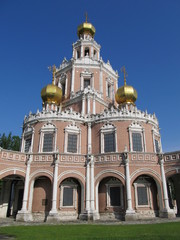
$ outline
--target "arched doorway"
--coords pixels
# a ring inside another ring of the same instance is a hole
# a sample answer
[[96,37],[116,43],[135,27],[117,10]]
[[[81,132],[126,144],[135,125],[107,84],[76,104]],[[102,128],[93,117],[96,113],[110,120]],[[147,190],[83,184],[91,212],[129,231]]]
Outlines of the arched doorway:
[[177,216],[180,216],[180,190],[179,192],[180,188],[180,174],[175,174],[171,176],[167,179],[168,190],[169,204],[169,205],[172,210],[173,208]]
[[78,219],[81,213],[81,201],[82,197],[81,196],[82,192],[81,190],[81,186],[79,182],[76,178],[72,178],[70,177],[65,179],[60,183],[59,190],[60,188],[59,201],[59,206],[61,219],[67,220],[70,219]]
[[99,208],[100,218],[105,220],[108,219],[119,219],[123,220],[124,218],[125,211],[124,208],[124,187],[122,183],[118,178],[114,177],[107,177],[105,178],[104,178],[100,181],[98,191]]
[[[32,212],[34,216],[38,213],[38,214],[42,216],[39,216],[40,220],[42,220],[42,217],[45,221],[48,214],[51,209],[52,202],[52,185],[51,181],[48,177],[44,176],[42,176],[37,178],[36,177],[34,184],[33,198],[32,207]],[[35,217],[34,218],[35,220]]]
[[133,203],[133,207],[136,211],[138,219],[139,218],[153,218],[157,216],[159,216],[159,210],[158,193],[157,186],[155,181],[152,176],[146,175],[141,175],[137,177],[133,183],[133,187],[132,190],[133,192],[132,197]]
[[0,217],[4,218],[7,217],[13,217],[15,218],[18,211],[21,210],[22,206],[23,197],[24,189],[24,179],[22,176],[16,175],[8,175],[0,180],[0,206],[1,210],[0,213]]

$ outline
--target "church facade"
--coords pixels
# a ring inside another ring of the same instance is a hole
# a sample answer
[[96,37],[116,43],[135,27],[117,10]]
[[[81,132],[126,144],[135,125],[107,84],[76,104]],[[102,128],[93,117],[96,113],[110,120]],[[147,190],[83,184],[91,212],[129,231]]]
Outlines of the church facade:
[[[21,152],[16,152],[0,149],[0,217],[14,216],[18,221],[64,221],[80,219],[86,220],[90,219],[95,220],[99,219],[106,220],[110,219],[131,220],[160,217],[172,218],[180,212],[180,197],[176,190],[179,186],[180,152],[162,155],[161,140],[158,121],[155,114],[149,114],[138,109],[135,104],[137,93],[135,89],[126,83],[126,73],[125,68],[122,69],[124,76],[124,85],[118,88],[118,72],[114,71],[109,61],[105,64],[100,53],[100,45],[94,40],[95,28],[91,23],[85,22],[78,27],[78,39],[73,45],[72,57],[68,62],[65,58],[58,68],[53,66],[52,70],[53,74],[52,83],[44,87],[41,92],[43,106],[41,111],[25,116],[23,126]],[[176,204],[174,204],[174,192],[176,192]]]

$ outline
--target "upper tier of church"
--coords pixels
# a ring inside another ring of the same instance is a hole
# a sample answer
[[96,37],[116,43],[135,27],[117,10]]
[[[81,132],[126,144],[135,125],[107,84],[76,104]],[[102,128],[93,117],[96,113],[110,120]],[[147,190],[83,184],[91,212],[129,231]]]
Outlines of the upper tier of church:
[[[59,67],[53,66],[53,78],[52,83],[43,88],[41,92],[41,96],[43,101],[43,110],[51,110],[55,111],[60,109],[63,110],[71,106],[73,110],[82,114],[82,115],[89,114],[96,114],[111,106],[118,107],[117,103],[121,104],[124,103],[134,103],[137,97],[137,94],[131,86],[126,85],[117,92],[118,88],[118,72],[113,69],[109,61],[105,64],[100,54],[100,45],[94,40],[95,28],[91,23],[85,22],[78,27],[77,34],[79,38],[74,44],[73,42],[72,58],[68,61],[65,57]],[[115,102],[115,94],[117,91],[116,98]]]

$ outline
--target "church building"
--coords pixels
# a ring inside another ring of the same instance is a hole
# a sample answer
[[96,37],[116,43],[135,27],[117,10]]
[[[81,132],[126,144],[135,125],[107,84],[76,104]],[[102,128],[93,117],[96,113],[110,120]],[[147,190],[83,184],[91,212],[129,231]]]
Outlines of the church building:
[[[121,68],[124,75],[124,85],[118,88],[118,72],[113,69],[109,61],[104,63],[100,51],[101,47],[95,40],[95,27],[86,21],[77,28],[78,40],[73,44],[71,60],[64,59],[58,67],[52,66],[52,82],[41,90],[42,104],[42,110],[24,117],[21,150],[17,152],[0,148],[0,218],[14,216],[17,221],[54,221],[91,220],[126,220],[151,219],[156,217],[171,218],[180,213],[180,195],[177,190],[180,178],[180,152],[163,155],[158,121],[155,115],[138,109],[135,104],[138,95],[135,88],[129,85],[130,79],[126,83],[126,72],[125,67]],[[174,204],[174,191],[176,196],[176,204]]]

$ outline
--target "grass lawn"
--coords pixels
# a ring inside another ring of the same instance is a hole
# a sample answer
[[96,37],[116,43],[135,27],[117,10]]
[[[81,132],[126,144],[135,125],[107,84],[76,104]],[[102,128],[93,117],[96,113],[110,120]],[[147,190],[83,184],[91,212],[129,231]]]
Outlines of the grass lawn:
[[90,225],[86,224],[80,225],[47,225],[25,226],[18,226],[0,227],[0,235],[2,234],[13,235],[16,239],[21,240],[39,240],[44,239],[42,240],[48,239],[57,240],[55,239],[62,240],[87,240],[85,239],[92,240],[117,240],[121,239],[126,240],[130,239],[135,240],[165,240],[169,239],[174,240],[180,240],[180,222],[174,222],[170,223],[133,225]]

